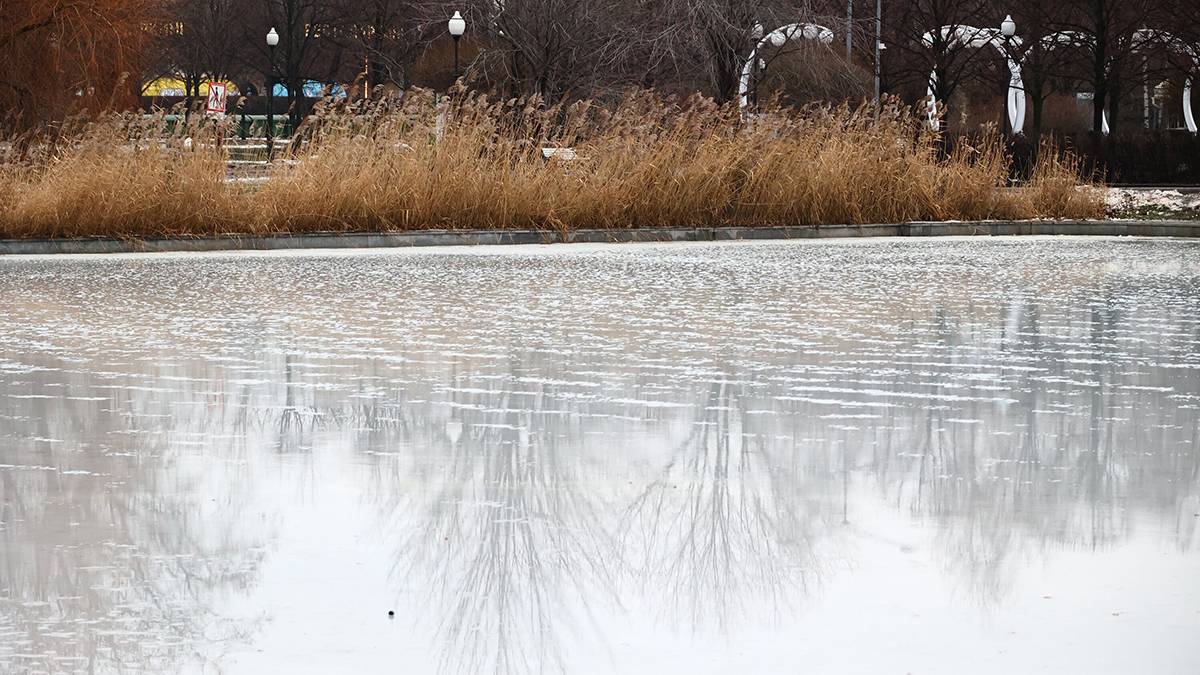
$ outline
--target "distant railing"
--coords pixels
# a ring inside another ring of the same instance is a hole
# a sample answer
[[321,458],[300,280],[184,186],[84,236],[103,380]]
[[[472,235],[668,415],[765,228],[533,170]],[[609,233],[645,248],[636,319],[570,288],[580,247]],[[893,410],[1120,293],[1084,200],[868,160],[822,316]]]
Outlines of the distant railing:
[[[225,119],[232,122],[228,127],[227,137],[247,140],[256,138],[265,139],[267,130],[267,115],[241,115],[234,113],[225,115]],[[273,136],[277,139],[285,139],[290,137],[293,131],[291,120],[288,115],[274,115],[273,126],[274,132]],[[144,114],[143,119],[150,119],[159,118],[164,121],[168,132],[173,132],[178,125],[189,118],[180,114],[168,114],[164,115]]]

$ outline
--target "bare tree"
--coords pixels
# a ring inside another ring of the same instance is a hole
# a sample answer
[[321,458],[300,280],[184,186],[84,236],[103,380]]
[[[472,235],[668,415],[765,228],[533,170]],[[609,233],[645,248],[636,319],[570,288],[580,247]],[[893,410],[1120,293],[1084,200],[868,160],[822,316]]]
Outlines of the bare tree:
[[161,26],[160,7],[151,0],[1,0],[0,8],[0,123],[36,125],[81,108],[94,110],[117,105],[130,105],[136,95],[136,83],[126,75],[140,71],[151,33],[146,26]]
[[833,45],[827,45],[806,41],[770,51],[779,52],[763,60],[769,65],[755,87],[761,92],[770,92],[779,94],[784,102],[795,105],[802,105],[819,101],[846,101],[859,102],[871,96],[872,86],[870,73],[844,58],[844,53]]
[[426,49],[431,38],[445,30],[444,3],[427,0],[341,0],[340,22],[352,53],[361,54],[365,62],[366,84],[370,89],[386,83],[403,90],[410,85],[413,65]]
[[168,7],[172,21],[163,42],[165,47],[160,62],[167,73],[178,77],[184,82],[185,94],[189,100],[199,96],[201,85],[207,80],[225,80],[233,73],[239,58],[239,47],[242,43],[239,28],[241,19],[240,4],[237,0],[172,0]]
[[644,48],[658,38],[658,30],[648,11],[654,3],[634,4],[613,0],[602,2],[578,2],[574,0],[484,0],[472,11],[472,20],[485,44],[483,68],[488,77],[498,76],[516,91],[535,93],[554,101],[570,93],[593,93],[618,83],[625,85],[647,71],[650,60],[638,61],[646,52]]
[[972,31],[984,18],[993,17],[995,21],[987,23],[998,25],[1002,16],[994,18],[995,11],[989,11],[987,0],[912,0],[905,3],[895,3],[885,7],[885,33],[890,55],[894,56],[893,73],[898,81],[918,84],[918,90],[929,87],[936,101],[946,104],[961,85],[975,75],[976,61],[982,51],[966,44],[957,37],[964,31]]
[[1105,108],[1109,109],[1109,124],[1113,129],[1118,122],[1121,97],[1130,80],[1136,78],[1136,67],[1139,63],[1138,50],[1145,46],[1139,38],[1138,31],[1152,25],[1162,6],[1161,0],[1063,0],[1066,11],[1058,26],[1062,34],[1072,36],[1071,45],[1086,53],[1087,67],[1081,70],[1082,79],[1093,87],[1093,132],[1103,132]]
[[703,56],[712,93],[715,99],[722,102],[732,99],[736,94],[743,61],[753,47],[756,25],[762,25],[758,10],[760,3],[743,0],[675,0],[671,13],[684,18],[684,23],[689,29],[689,37]]

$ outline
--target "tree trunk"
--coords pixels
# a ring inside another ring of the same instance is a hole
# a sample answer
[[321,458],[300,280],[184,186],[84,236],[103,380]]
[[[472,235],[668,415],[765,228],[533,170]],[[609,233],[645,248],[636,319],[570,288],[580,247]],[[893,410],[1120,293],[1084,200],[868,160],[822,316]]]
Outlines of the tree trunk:
[[1033,118],[1032,140],[1036,143],[1040,142],[1040,138],[1043,130],[1043,117],[1045,104],[1045,100],[1040,95],[1032,98]]
[[1039,143],[1042,132],[1043,118],[1045,103],[1045,86],[1041,78],[1036,76],[1026,81],[1026,95],[1032,106],[1032,131],[1030,138],[1036,147]]
[[185,87],[185,101],[184,114],[185,120],[189,119],[196,100],[200,95],[200,86],[202,79],[201,75],[194,73],[188,73],[183,76],[183,80]]
[[707,38],[711,52],[711,63],[714,92],[714,99],[719,103],[723,104],[735,99],[740,79],[740,71],[739,58],[733,46],[727,41],[719,28],[709,29]]

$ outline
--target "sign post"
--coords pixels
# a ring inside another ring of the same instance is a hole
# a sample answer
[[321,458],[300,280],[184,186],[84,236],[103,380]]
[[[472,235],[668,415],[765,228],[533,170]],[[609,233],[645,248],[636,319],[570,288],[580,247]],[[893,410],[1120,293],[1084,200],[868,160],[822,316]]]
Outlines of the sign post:
[[206,112],[210,114],[225,114],[227,102],[227,87],[224,83],[210,82],[206,108]]

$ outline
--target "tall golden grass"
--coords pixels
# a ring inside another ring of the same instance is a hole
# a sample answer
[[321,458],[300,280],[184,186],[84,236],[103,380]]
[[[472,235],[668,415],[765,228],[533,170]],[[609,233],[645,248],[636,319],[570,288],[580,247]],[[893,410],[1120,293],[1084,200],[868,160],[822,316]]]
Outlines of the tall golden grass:
[[[1101,217],[1105,209],[1097,193],[1079,184],[1077,163],[1070,157],[1048,150],[1022,189],[1006,189],[1010,161],[998,137],[942,155],[937,138],[915,115],[894,102],[882,108],[815,107],[798,110],[773,107],[747,121],[736,110],[699,98],[673,102],[650,93],[634,93],[612,107],[585,102],[547,107],[536,99],[492,100],[483,95],[460,93],[437,102],[429,93],[416,92],[399,102],[325,106],[305,123],[284,160],[271,166],[268,181],[250,184],[232,180],[223,143],[228,130],[203,119],[167,132],[163,120],[117,115],[64,130],[55,143],[0,165],[0,237],[118,236],[123,237],[290,232],[521,228],[627,228],[645,226],[796,225],[889,223],[906,221]],[[545,158],[542,148],[572,148],[574,156]]]

